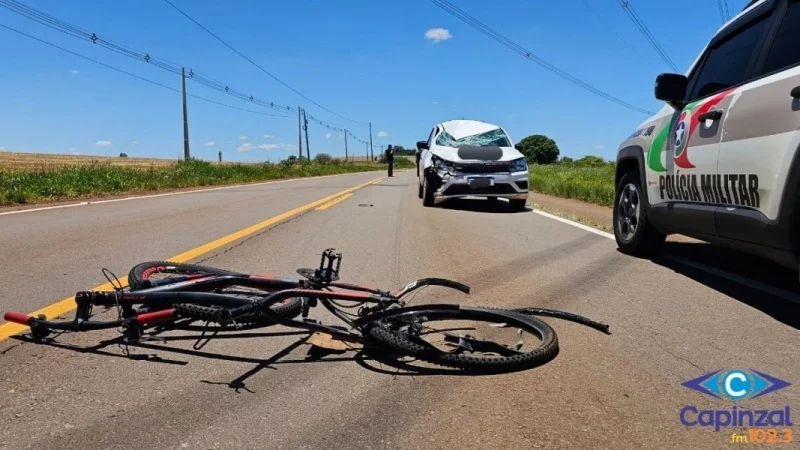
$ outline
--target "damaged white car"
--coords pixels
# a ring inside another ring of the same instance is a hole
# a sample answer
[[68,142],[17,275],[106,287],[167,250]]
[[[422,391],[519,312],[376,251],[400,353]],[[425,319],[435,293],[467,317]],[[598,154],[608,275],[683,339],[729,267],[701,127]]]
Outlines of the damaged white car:
[[528,196],[529,171],[523,154],[516,149],[507,133],[499,126],[475,120],[452,120],[436,125],[432,130],[427,141],[419,141],[416,146],[420,152],[419,195],[425,206],[433,206],[440,199],[474,196],[483,197],[493,200],[500,198],[508,199],[513,210],[519,211],[525,208]]

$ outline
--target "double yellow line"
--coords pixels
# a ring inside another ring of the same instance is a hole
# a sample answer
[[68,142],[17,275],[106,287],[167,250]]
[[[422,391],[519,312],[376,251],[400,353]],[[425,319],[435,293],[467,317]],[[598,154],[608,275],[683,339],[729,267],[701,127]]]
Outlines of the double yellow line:
[[[326,209],[351,196],[353,192],[369,185],[378,183],[386,177],[375,179],[285,212],[243,229],[172,257],[166,260],[175,263],[184,263],[267,228],[316,208],[321,209]],[[73,295],[60,301],[28,314],[32,316],[43,315],[48,318],[53,318],[74,310],[76,306]],[[14,323],[5,323],[0,326],[0,341],[27,330],[27,326]],[[114,289],[111,283],[105,283],[89,290],[97,291],[109,291]],[[127,276],[119,279],[123,285],[127,284]]]

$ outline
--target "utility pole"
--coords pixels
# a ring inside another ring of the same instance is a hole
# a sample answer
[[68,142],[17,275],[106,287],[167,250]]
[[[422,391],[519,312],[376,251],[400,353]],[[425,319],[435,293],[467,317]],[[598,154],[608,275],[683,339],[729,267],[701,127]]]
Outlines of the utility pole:
[[345,158],[347,162],[348,160],[348,155],[347,136],[347,130],[345,129],[344,137],[345,149]]
[[221,149],[218,153],[218,158],[219,162],[222,162],[222,153]]
[[183,120],[184,142],[184,157],[187,162],[190,158],[189,136],[188,123],[187,101],[186,96],[186,83],[185,68],[182,67],[182,88],[183,110]]
[[306,147],[307,157],[309,161],[311,160],[310,155],[310,151],[308,133],[308,120],[305,113],[305,110],[303,110],[304,126],[306,142]]
[[301,113],[301,109],[298,105],[298,149],[299,153],[298,155],[299,159],[302,159],[302,148],[303,150],[302,141],[302,130]]
[[370,151],[371,160],[374,160],[374,154],[372,136],[372,130],[371,123],[370,121],[369,125],[370,143],[369,141]]
[[370,156],[369,148],[369,144],[367,143],[365,143],[366,152],[365,157],[368,161]]

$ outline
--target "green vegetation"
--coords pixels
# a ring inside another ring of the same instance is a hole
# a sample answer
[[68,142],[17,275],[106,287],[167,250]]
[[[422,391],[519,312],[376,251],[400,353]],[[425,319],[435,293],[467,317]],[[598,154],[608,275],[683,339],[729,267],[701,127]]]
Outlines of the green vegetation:
[[533,135],[525,137],[517,145],[529,164],[551,164],[557,162],[560,151],[555,141],[547,136],[541,135]]
[[532,191],[566,198],[570,198],[611,207],[613,203],[615,191],[614,182],[614,176],[615,164],[594,156],[587,156],[574,161],[566,158],[554,164],[542,165],[535,164],[530,166],[530,186]]
[[[367,171],[386,170],[386,165],[346,162],[334,159],[327,163],[294,159],[275,164],[217,164],[198,160],[182,161],[171,165],[159,167],[129,167],[100,164],[61,167],[54,170],[0,170],[0,205],[10,205],[116,194],[142,192],[192,187],[243,183],[288,178],[294,178]],[[396,159],[396,168],[414,167],[413,162]]]

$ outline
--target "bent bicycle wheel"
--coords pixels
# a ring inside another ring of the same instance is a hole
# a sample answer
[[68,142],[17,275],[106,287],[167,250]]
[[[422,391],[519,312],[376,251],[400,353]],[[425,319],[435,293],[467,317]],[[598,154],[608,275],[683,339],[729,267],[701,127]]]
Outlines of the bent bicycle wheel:
[[504,310],[443,305],[432,305],[432,307],[410,311],[401,311],[395,315],[390,314],[365,326],[365,332],[368,337],[399,354],[413,357],[422,361],[446,367],[485,373],[499,373],[529,369],[551,361],[558,353],[558,341],[554,331],[547,323],[535,318]]
[[[247,275],[242,273],[198,265],[178,263],[163,261],[152,261],[139,264],[132,268],[129,274],[129,287],[134,291],[148,288],[159,282],[168,282],[174,278],[176,282],[185,280],[186,277],[208,275]],[[268,290],[244,286],[232,285],[214,290],[218,293],[257,301],[273,292]],[[302,298],[291,297],[274,304],[269,309],[274,313],[288,319],[297,317],[302,311]],[[184,317],[195,318],[199,320],[207,320],[211,318],[217,307],[204,307],[197,305],[185,304],[180,307],[186,310]],[[255,312],[238,318],[239,323],[256,324],[268,324],[272,321],[261,313]]]
[[151,280],[167,280],[174,277],[176,281],[181,281],[187,277],[193,276],[210,275],[244,275],[242,273],[204,266],[191,264],[177,263],[165,261],[152,261],[141,263],[135,266],[129,271],[128,278],[128,282],[131,290],[139,290],[148,288],[152,285]]

